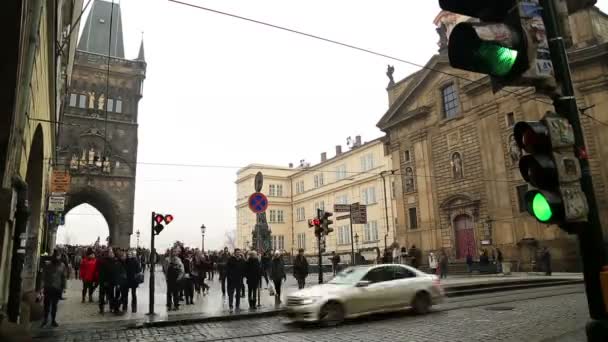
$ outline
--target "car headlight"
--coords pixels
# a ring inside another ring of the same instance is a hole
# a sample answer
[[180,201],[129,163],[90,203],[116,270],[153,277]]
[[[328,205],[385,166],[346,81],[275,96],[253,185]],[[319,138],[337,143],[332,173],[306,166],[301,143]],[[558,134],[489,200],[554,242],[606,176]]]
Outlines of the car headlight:
[[308,305],[313,304],[318,301],[321,297],[308,297],[310,298],[305,298],[301,300],[302,305]]

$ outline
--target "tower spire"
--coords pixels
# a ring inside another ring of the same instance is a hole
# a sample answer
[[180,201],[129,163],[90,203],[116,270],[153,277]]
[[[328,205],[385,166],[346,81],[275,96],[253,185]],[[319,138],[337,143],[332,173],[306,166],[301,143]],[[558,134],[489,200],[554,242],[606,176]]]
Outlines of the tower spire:
[[139,50],[137,60],[141,61],[145,61],[144,44],[143,36],[143,32],[142,31],[142,36]]
[[88,16],[81,36],[78,45],[78,50],[104,55],[108,55],[108,51],[111,57],[124,58],[124,48],[121,11],[119,3],[109,2],[101,0],[94,0],[92,7]]

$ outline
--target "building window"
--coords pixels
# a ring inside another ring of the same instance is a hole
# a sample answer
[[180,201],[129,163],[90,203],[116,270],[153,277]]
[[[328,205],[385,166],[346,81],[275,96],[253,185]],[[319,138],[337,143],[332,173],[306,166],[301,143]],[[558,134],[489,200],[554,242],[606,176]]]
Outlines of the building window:
[[116,101],[115,112],[118,113],[122,113],[122,100],[118,99]]
[[276,210],[269,210],[269,222],[271,223],[275,223],[276,221]]
[[277,250],[278,246],[277,244],[278,236],[274,235],[272,237],[272,248],[273,250]]
[[282,210],[277,210],[277,222],[280,223],[284,223],[284,211]]
[[408,211],[409,221],[410,229],[417,229],[418,227],[417,212],[416,208],[409,208]]
[[322,173],[314,176],[314,184],[315,188],[318,188],[324,185],[324,177]]
[[299,233],[297,236],[297,243],[298,249],[302,249],[306,250],[306,234],[304,233]]
[[348,204],[348,196],[346,195],[339,195],[341,196],[337,196],[335,202],[337,204]]
[[452,83],[442,89],[443,109],[444,114],[444,118],[449,119],[455,117],[459,114],[459,102],[455,84]]
[[319,201],[321,202],[315,202],[314,205],[315,209],[315,213],[316,215],[316,211],[319,209],[324,211],[325,209],[324,205],[324,201]]
[[378,236],[378,232],[377,221],[371,221],[364,225],[364,242],[370,242],[377,241],[379,240]]
[[374,164],[373,153],[372,155],[371,153],[361,157],[361,170],[363,171],[367,171],[374,168]]
[[297,194],[305,192],[304,191],[304,181],[302,180],[296,182],[296,192]]
[[77,105],[78,95],[74,93],[71,93],[70,95],[69,106],[74,107],[78,106]]
[[296,217],[297,221],[301,221],[305,220],[305,208],[303,207],[301,207],[296,209]]
[[114,100],[112,98],[108,98],[107,105],[107,109],[109,112],[113,112],[114,110]]
[[284,240],[284,236],[282,235],[281,234],[278,238],[278,249],[280,250],[284,250],[285,248]]
[[407,193],[415,191],[415,183],[413,170],[410,166],[405,169],[405,174],[404,178],[405,182],[405,192]]
[[391,199],[394,199],[395,198],[396,188],[395,181],[392,181],[391,184]]
[[346,245],[351,244],[350,233],[350,227],[347,225],[343,226],[338,227],[337,242],[338,245]]
[[506,123],[507,127],[512,127],[514,124],[514,113],[512,112],[510,112],[506,114]]
[[375,189],[374,187],[370,187],[368,188],[364,188],[362,191],[362,203],[366,205],[373,204],[377,203],[376,202]]
[[410,152],[409,150],[405,150],[403,154],[404,163],[405,162],[410,162],[411,160]]
[[269,196],[277,197],[281,197],[282,195],[282,185],[278,184],[270,184],[269,187]]
[[336,168],[336,179],[339,180],[346,178],[346,167],[345,165],[341,165],[337,167]]
[[521,185],[516,187],[518,199],[518,202],[519,212],[525,212],[527,211],[526,207],[527,207],[525,196],[528,190],[528,186],[527,184],[525,185]]
[[79,102],[78,106],[81,108],[86,108],[86,95],[80,94],[79,97]]

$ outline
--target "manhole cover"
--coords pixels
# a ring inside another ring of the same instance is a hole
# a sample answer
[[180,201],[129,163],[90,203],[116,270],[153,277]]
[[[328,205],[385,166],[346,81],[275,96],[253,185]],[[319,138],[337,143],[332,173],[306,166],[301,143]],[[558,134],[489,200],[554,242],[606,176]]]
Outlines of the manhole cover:
[[515,307],[499,306],[496,306],[492,307],[487,307],[483,308],[486,310],[493,311],[507,311],[515,309],[513,308]]

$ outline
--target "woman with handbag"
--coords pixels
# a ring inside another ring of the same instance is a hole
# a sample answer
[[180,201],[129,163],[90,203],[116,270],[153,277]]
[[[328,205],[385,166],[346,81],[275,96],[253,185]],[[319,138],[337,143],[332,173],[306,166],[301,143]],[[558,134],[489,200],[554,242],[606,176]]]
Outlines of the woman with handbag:
[[123,290],[122,294],[123,298],[122,302],[123,306],[123,310],[125,310],[128,303],[128,295],[130,289],[131,295],[131,311],[136,314],[137,310],[137,289],[139,285],[144,282],[144,275],[142,270],[141,265],[134,252],[135,251],[128,251],[128,256],[125,262],[125,266],[127,274],[127,287]]

